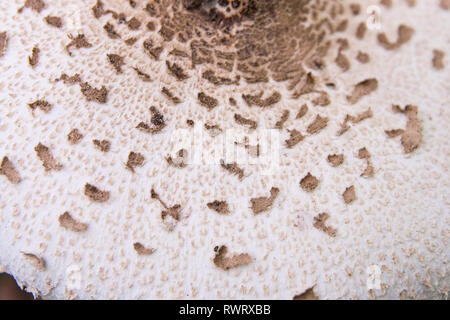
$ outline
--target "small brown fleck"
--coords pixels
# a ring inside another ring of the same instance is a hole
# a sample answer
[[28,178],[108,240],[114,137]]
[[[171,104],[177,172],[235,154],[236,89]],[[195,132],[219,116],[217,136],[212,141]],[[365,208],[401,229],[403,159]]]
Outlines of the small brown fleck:
[[317,300],[319,299],[317,295],[314,292],[314,287],[310,287],[312,288],[309,288],[302,293],[295,296],[294,296],[293,300]]
[[65,46],[66,50],[71,57],[72,53],[69,49],[73,46],[77,49],[84,48],[89,48],[93,46],[91,45],[93,44],[89,43],[84,34],[79,34],[74,38],[70,33],[68,36],[71,41],[68,45]]
[[104,152],[108,152],[110,149],[111,144],[110,141],[106,140],[99,140],[95,139],[92,142],[100,151]]
[[198,99],[201,105],[207,108],[209,111],[218,106],[218,100],[215,98],[207,95],[203,92],[199,92],[198,95]]
[[[401,132],[401,142],[405,153],[410,153],[417,149],[422,139],[422,127],[419,120],[418,115],[418,107],[413,105],[407,105],[403,110],[397,105],[393,105],[393,111],[399,113],[405,114],[408,118],[407,122],[406,129]],[[395,136],[400,134],[401,129],[392,130],[386,131],[389,137]]]
[[165,25],[163,24],[160,29],[159,32],[159,34],[163,37],[164,41],[171,41],[173,38],[175,34],[175,31],[169,28]]
[[125,63],[124,62],[124,57],[122,57],[116,54],[107,54],[108,61],[112,64],[117,73],[122,73],[122,67]]
[[253,120],[245,118],[241,115],[239,114],[234,114],[234,119],[236,122],[237,123],[241,125],[246,125],[250,127],[252,129],[256,129],[257,127],[257,122]]
[[350,62],[347,56],[341,52],[339,52],[335,60],[335,63],[341,68],[342,72],[345,72],[349,70],[351,65],[350,66]]
[[88,183],[86,183],[84,189],[84,193],[90,200],[98,202],[103,202],[107,201],[110,197],[110,192],[108,191],[103,191],[99,189],[95,186]]
[[385,33],[382,33],[378,34],[377,39],[379,43],[384,49],[389,50],[393,50],[398,48],[405,43],[409,41],[412,37],[414,33],[414,29],[408,26],[402,24],[398,28],[397,32],[398,36],[397,37],[397,41],[394,43],[390,42],[387,37]]
[[166,60],[166,65],[168,69],[170,74],[177,78],[177,80],[181,81],[186,79],[189,78],[189,77],[180,66],[175,63],[171,64],[170,62]]
[[347,114],[345,118],[343,123],[341,125],[339,130],[337,133],[338,137],[339,136],[343,134],[350,129],[350,127],[347,122],[351,122],[354,124],[358,123],[373,116],[373,114],[370,107],[367,110],[355,116],[354,116]]
[[124,39],[125,44],[129,45],[130,46],[136,43],[138,39],[137,37],[131,37],[129,38],[125,40]]
[[328,155],[327,160],[328,162],[331,166],[336,167],[342,164],[344,160],[344,155],[342,154],[332,154]]
[[154,31],[156,30],[156,26],[154,22],[153,21],[149,21],[146,26],[149,31]]
[[361,9],[361,7],[359,3],[354,3],[350,4],[350,10],[351,10],[353,15],[358,15],[360,13]]
[[370,56],[368,54],[361,51],[359,51],[356,58],[359,62],[364,64],[369,62],[370,60]]
[[300,180],[300,185],[303,190],[309,192],[311,192],[315,190],[319,183],[319,180],[314,176],[310,173],[308,171],[308,174]]
[[37,108],[47,113],[48,112],[51,110],[52,106],[49,102],[45,100],[39,99],[28,105],[33,111]]
[[28,57],[29,64],[33,67],[39,62],[40,49],[35,45],[32,50],[32,55]]
[[145,158],[141,153],[133,152],[133,151],[129,153],[128,158],[126,165],[127,168],[134,172],[135,167],[140,166],[138,167],[142,166],[145,160]]
[[56,16],[46,16],[45,19],[46,23],[57,28],[61,28],[63,24],[61,18]]
[[115,30],[113,25],[108,22],[104,25],[103,29],[107,32],[108,37],[112,39],[116,39],[120,38],[120,36]]
[[250,107],[254,105],[258,106],[262,108],[270,107],[277,103],[281,100],[281,95],[278,91],[274,91],[270,96],[265,99],[262,99],[263,92],[260,93],[255,95],[245,94],[242,95],[243,100],[247,103]]
[[308,106],[305,104],[303,104],[300,109],[296,116],[296,119],[299,119],[303,117],[308,111]]
[[6,32],[0,32],[0,58],[3,57],[6,51],[7,46],[8,42],[8,37]]
[[166,157],[166,161],[167,161],[169,165],[179,168],[183,168],[186,167],[187,163],[187,150],[183,149],[181,149],[177,152],[176,157],[177,158],[172,158],[170,155]]
[[336,229],[332,227],[325,225],[326,220],[329,218],[329,214],[327,213],[320,213],[319,215],[314,217],[314,221],[313,226],[318,229],[328,234],[329,236],[334,237],[336,236]]
[[280,118],[276,123],[275,125],[275,129],[282,129],[285,123],[288,119],[290,114],[289,110],[283,110],[283,112]]
[[155,250],[154,248],[148,248],[144,246],[144,245],[139,242],[135,242],[133,245],[133,247],[138,254],[141,255],[149,255],[156,251]]
[[346,188],[346,189],[342,195],[345,203],[348,204],[352,202],[356,199],[355,191],[355,187],[353,185],[351,186]]
[[139,29],[141,25],[141,21],[134,17],[133,17],[125,23],[127,24],[127,25],[130,30],[137,30]]
[[330,104],[331,102],[331,101],[327,92],[323,91],[318,92],[320,95],[311,102],[315,105],[318,105],[324,107]]
[[163,87],[161,91],[164,95],[172,101],[172,103],[176,104],[181,103],[181,99],[174,95],[168,88],[164,87]]
[[140,122],[136,128],[137,128],[146,132],[151,133],[155,133],[159,132],[164,128],[166,124],[165,125],[164,115],[159,112],[156,107],[153,106],[149,108],[152,115],[151,122],[153,125],[153,127],[143,122]]
[[288,130],[288,131],[290,135],[289,139],[285,140],[285,141],[287,148],[291,148],[295,146],[297,144],[304,139],[304,136],[300,132],[295,129],[291,130]]
[[82,135],[77,128],[75,128],[71,130],[67,136],[68,140],[71,144],[75,144],[79,142],[83,137],[83,133]]
[[371,164],[370,158],[371,156],[368,150],[364,147],[358,150],[358,158],[361,159],[365,159],[366,161],[366,167],[364,171],[362,172],[361,176],[364,177],[372,177],[374,173],[374,169],[372,165]]
[[326,117],[322,117],[319,115],[317,115],[314,121],[308,125],[307,130],[308,133],[310,134],[314,134],[320,131],[327,126],[328,120],[328,118]]
[[96,101],[99,103],[106,103],[107,99],[107,96],[108,92],[105,86],[103,86],[99,89],[92,87],[89,83],[85,82],[81,82],[80,85],[80,90],[85,97],[86,97],[88,101]]
[[226,201],[222,201],[216,200],[215,201],[207,203],[207,207],[210,209],[215,211],[221,214],[228,214],[230,213],[228,204]]
[[76,220],[71,216],[69,212],[65,211],[63,214],[59,216],[58,221],[60,225],[61,226],[72,231],[76,232],[80,232],[85,231],[88,227],[86,223],[82,223]]
[[361,22],[358,26],[356,32],[356,37],[360,40],[362,40],[364,37],[366,33],[367,29],[366,23],[365,22]]
[[13,164],[9,159],[7,156],[4,156],[1,163],[0,170],[0,175],[5,175],[8,180],[12,183],[14,184],[18,184],[21,180],[19,173],[15,168]]
[[142,72],[141,70],[137,68],[133,68],[136,72],[139,78],[145,82],[150,82],[151,80],[150,76],[146,73]]
[[18,13],[20,13],[22,12],[24,8],[30,8],[35,11],[39,13],[46,7],[45,2],[42,0],[26,0],[24,5],[20,8],[18,9]]
[[355,86],[352,93],[351,94],[347,96],[347,100],[352,104],[354,104],[358,102],[362,97],[369,94],[374,91],[378,88],[378,80],[374,78],[370,78],[365,80],[364,80],[355,85]]
[[253,198],[249,201],[251,201],[251,208],[254,214],[258,214],[262,212],[267,211],[272,205],[280,190],[276,187],[272,187],[270,191],[270,196],[268,197],[261,197]]
[[188,126],[193,127],[195,123],[194,122],[192,119],[187,119],[186,122]]
[[402,129],[395,129],[391,130],[385,130],[385,132],[388,136],[390,138],[394,138],[403,134],[404,132],[404,130]]
[[53,170],[61,170],[63,166],[55,160],[51,152],[48,147],[44,145],[39,142],[37,146],[33,149],[35,150],[38,157],[42,162],[43,165],[46,171]]
[[444,60],[445,54],[442,50],[434,49],[433,52],[433,58],[432,63],[434,68],[438,70],[444,69],[445,65],[444,64]]
[[244,171],[242,168],[238,167],[237,163],[233,163],[227,164],[222,160],[220,160],[221,167],[232,174],[237,175],[240,181],[241,180],[242,180],[244,176]]
[[81,82],[81,78],[79,74],[77,72],[76,74],[72,76],[68,76],[67,74],[63,73],[62,73],[60,77],[60,78],[55,79],[56,82],[63,80],[64,84],[68,84],[70,85]]
[[32,262],[38,270],[43,270],[46,268],[46,264],[44,259],[34,254],[22,252],[22,254]]
[[214,248],[215,256],[213,260],[214,264],[219,268],[225,270],[239,266],[249,264],[252,260],[249,254],[244,253],[238,254],[234,254],[229,257],[225,257],[227,250],[227,246],[221,245],[223,246],[218,246]]
[[161,200],[160,196],[156,193],[154,189],[152,187],[151,192],[151,198],[154,199],[158,200],[160,203],[164,208],[161,213],[161,217],[163,221],[166,225],[169,231],[173,231],[177,222],[181,219],[180,218],[181,205],[177,204],[171,207],[169,207]]

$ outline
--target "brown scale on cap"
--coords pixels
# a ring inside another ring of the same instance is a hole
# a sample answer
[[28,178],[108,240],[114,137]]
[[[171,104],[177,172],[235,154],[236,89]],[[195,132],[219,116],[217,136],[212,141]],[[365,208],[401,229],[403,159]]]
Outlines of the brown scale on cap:
[[138,254],[141,255],[149,255],[156,251],[157,250],[153,248],[145,247],[142,243],[138,242],[135,242],[133,245],[133,247]]
[[46,269],[46,264],[44,259],[43,258],[31,253],[22,252],[23,255],[39,270],[41,270],[41,271]]
[[91,142],[101,151],[104,152],[108,152],[110,149],[111,145],[110,141],[106,140],[101,140],[95,139]]
[[315,190],[319,183],[319,180],[310,173],[308,171],[308,173],[305,177],[301,179],[300,184],[301,188],[306,191],[309,192],[311,192]]
[[226,256],[228,250],[226,246],[222,245],[223,246],[217,246],[214,248],[215,256],[213,259],[214,264],[219,268],[226,270],[239,266],[249,264],[252,260],[249,254],[245,253],[237,254],[233,254],[229,256]]
[[126,165],[127,168],[134,172],[134,169],[139,166],[139,167],[142,166],[145,160],[145,158],[141,153],[133,152],[133,151],[129,153],[128,158]]
[[35,150],[38,157],[42,162],[42,164],[44,167],[46,171],[52,170],[56,170],[57,171],[62,169],[63,165],[56,161],[53,156],[49,148],[41,143],[37,143],[39,144],[33,149]]
[[90,200],[98,202],[103,202],[107,201],[110,197],[110,192],[101,190],[92,184],[86,183],[84,189],[84,193]]
[[29,64],[33,67],[37,65],[39,61],[40,51],[40,50],[37,45],[35,45],[32,50],[32,55],[28,57]]
[[346,189],[342,195],[345,203],[348,204],[352,202],[356,199],[355,188],[353,185],[351,186],[346,188]]
[[92,45],[86,38],[84,34],[79,34],[75,37],[72,36],[74,35],[69,34],[68,36],[71,41],[65,46],[66,50],[71,57],[72,53],[70,50],[71,47],[75,47],[77,49],[84,48],[88,48],[92,47]]
[[326,225],[326,221],[329,217],[329,214],[327,213],[320,213],[320,214],[314,217],[314,221],[313,226],[318,229],[328,234],[329,236],[334,237],[336,236],[336,229],[330,226]]
[[244,176],[244,170],[237,165],[237,163],[233,163],[227,164],[223,161],[225,160],[220,160],[220,163],[221,167],[230,173],[238,176],[239,180],[242,180]]
[[20,13],[22,12],[24,8],[29,8],[39,13],[47,6],[43,0],[26,0],[24,4],[21,8],[18,9],[18,13]]
[[45,100],[40,99],[38,100],[37,100],[32,103],[28,104],[28,105],[33,111],[37,108],[45,112],[49,112],[51,110],[52,106],[49,102]]
[[6,51],[7,46],[8,42],[8,39],[7,32],[5,31],[1,32],[0,33],[0,58],[3,57]]
[[61,226],[72,231],[76,232],[80,232],[85,231],[88,227],[86,223],[83,223],[78,221],[71,216],[69,212],[65,211],[62,215],[59,216],[58,221],[60,225]]
[[403,109],[397,105],[392,106],[393,111],[397,113],[401,113],[406,115],[408,119],[407,124],[405,129],[399,129],[389,130],[385,131],[387,135],[391,138],[401,135],[401,143],[403,147],[405,153],[410,153],[417,149],[422,139],[422,127],[419,120],[418,115],[418,107],[413,105],[408,105]]
[[124,57],[120,56],[116,54],[107,54],[107,56],[108,60],[117,72],[118,73],[122,73],[122,67],[125,63],[124,61]]
[[294,296],[293,300],[317,300],[319,299],[317,295],[314,292],[314,287],[310,287],[312,288],[309,288],[302,293],[295,296]]
[[4,156],[1,163],[0,168],[0,175],[2,175],[6,176],[9,181],[14,184],[18,184],[21,180],[19,173],[15,168],[13,164],[9,159],[7,156]]
[[160,132],[166,125],[163,114],[159,112],[157,108],[153,106],[149,108],[152,115],[151,120],[151,122],[152,126],[144,122],[140,122],[137,126],[136,128],[146,132],[154,134]]
[[54,16],[46,16],[45,19],[46,23],[57,28],[61,28],[63,26],[62,19],[60,17]]
[[79,130],[76,128],[75,128],[71,130],[67,136],[68,141],[72,144],[76,144],[77,143],[83,138],[83,134],[81,134]]
[[160,203],[164,208],[165,209],[161,211],[161,217],[163,221],[166,225],[169,231],[173,231],[176,225],[176,224],[180,219],[180,213],[182,209],[180,204],[176,204],[170,207],[167,206],[165,202],[161,200],[160,196],[156,193],[154,189],[152,187],[151,192],[151,198],[154,199],[158,200]]
[[404,25],[400,25],[398,28],[397,33],[397,39],[395,43],[390,42],[385,33],[380,33],[377,38],[379,43],[384,49],[389,50],[393,50],[397,49],[411,39],[414,33],[414,29],[408,26]]
[[214,200],[214,201],[207,203],[207,207],[210,209],[215,211],[221,214],[229,214],[230,212],[229,207],[227,202],[225,201]]
[[261,197],[253,198],[250,200],[251,204],[251,208],[254,214],[258,214],[262,212],[267,211],[272,205],[275,199],[279,193],[280,192],[279,188],[273,187],[272,187],[270,191],[270,196],[268,197]]

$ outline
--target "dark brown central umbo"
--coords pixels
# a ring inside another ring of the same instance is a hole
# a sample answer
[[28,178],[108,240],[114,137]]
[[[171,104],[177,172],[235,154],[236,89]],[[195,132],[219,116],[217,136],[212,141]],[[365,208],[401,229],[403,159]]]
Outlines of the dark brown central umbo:
[[302,94],[310,79],[304,69],[304,65],[314,69],[320,69],[324,66],[323,57],[330,46],[329,35],[335,32],[345,21],[340,16],[344,10],[343,5],[337,0],[259,0],[245,1],[177,0],[160,0],[149,3],[145,8],[148,14],[161,22],[159,31],[165,42],[174,41],[185,46],[185,56],[173,54],[174,59],[189,59],[193,68],[199,65],[210,66],[211,69],[204,73],[204,78],[215,84],[232,84],[243,80],[247,83],[255,83],[268,82],[271,78],[277,81],[287,81],[288,88],[298,96]]

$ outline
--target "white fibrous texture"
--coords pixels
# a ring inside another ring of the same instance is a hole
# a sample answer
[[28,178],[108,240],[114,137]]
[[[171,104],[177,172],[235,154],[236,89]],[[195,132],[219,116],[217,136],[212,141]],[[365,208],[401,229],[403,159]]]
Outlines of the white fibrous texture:
[[0,3],[0,264],[31,292],[44,298],[105,299],[306,299],[393,299],[446,298],[449,290],[450,159],[450,99],[449,45],[450,11],[439,0],[396,1],[386,6],[377,1],[336,1],[254,0],[230,11],[233,1],[214,5],[197,5],[180,0],[142,1],[13,0]]

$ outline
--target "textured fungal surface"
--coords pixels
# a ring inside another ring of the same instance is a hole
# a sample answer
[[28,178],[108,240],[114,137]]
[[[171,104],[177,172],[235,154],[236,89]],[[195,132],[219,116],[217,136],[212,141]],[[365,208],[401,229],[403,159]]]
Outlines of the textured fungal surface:
[[[447,298],[449,289],[450,185],[450,105],[449,39],[450,21],[448,1],[434,0],[398,1],[309,0],[197,1],[181,0],[13,0],[0,3],[0,266],[36,296],[64,299],[293,299],[398,299]],[[371,5],[379,6],[381,16],[375,19],[366,13]],[[368,287],[375,269],[380,282]],[[73,272],[79,280],[75,287],[67,280]]]

